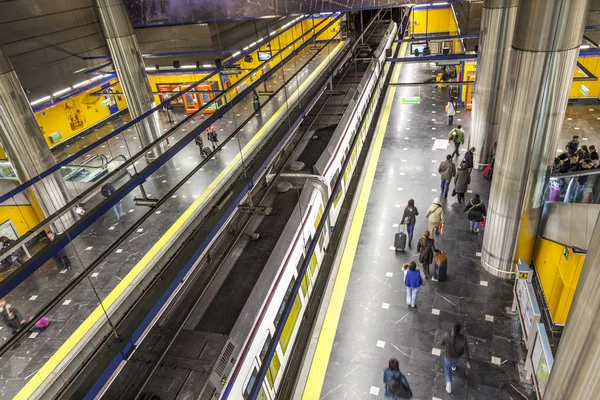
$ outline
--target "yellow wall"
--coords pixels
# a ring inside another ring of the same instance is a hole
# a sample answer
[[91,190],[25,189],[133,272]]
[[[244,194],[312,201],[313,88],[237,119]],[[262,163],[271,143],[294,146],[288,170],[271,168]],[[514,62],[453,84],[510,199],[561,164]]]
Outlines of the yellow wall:
[[[585,98],[581,92],[581,85],[583,85],[589,89],[589,93],[588,97],[592,98],[596,97],[600,97],[600,80],[594,81],[573,81],[569,95],[570,98]],[[579,58],[578,61],[595,76],[600,77],[600,57],[587,57],[583,58]],[[579,68],[576,67],[574,77],[583,77],[584,75]]]
[[[109,108],[101,105],[104,96],[91,96],[90,93],[100,90],[100,85],[85,92],[54,105],[35,114],[48,146],[52,147],[109,117],[110,113]],[[269,43],[274,54],[306,33],[306,38],[310,38],[313,25],[313,20],[306,20],[298,23],[274,39]],[[156,83],[195,83],[207,75],[205,74],[190,73],[177,75],[152,75],[148,77],[153,91],[157,91]],[[241,74],[224,77],[233,84],[241,79],[246,79],[250,83],[262,76],[262,69],[251,76],[248,73],[259,65],[257,50],[252,53],[253,61],[249,63],[239,62],[242,69],[249,69]],[[319,36],[318,40],[326,40],[339,35],[340,29],[339,21]],[[292,47],[272,59],[270,62],[271,68],[292,52]],[[113,96],[120,110],[127,107],[124,95],[120,96]],[[55,132],[61,132],[62,140],[54,144],[50,141],[49,135]],[[121,87],[118,83],[112,87],[114,93],[122,93]],[[214,76],[208,80],[217,82],[220,89],[222,88],[219,76]],[[316,18],[314,25],[324,22],[322,26],[328,23]],[[0,159],[6,159],[4,152],[0,149]],[[260,47],[261,51],[267,50],[266,42]],[[303,42],[299,39],[294,48],[299,47]],[[155,100],[158,105],[161,99],[155,94]],[[226,99],[230,100],[236,94],[232,94]],[[119,82],[115,78],[111,83]]]
[[15,226],[20,236],[24,234],[32,228],[39,224],[41,220],[36,213],[34,209],[30,204],[26,206],[0,206],[0,224],[10,219]]
[[[409,32],[416,34],[434,33],[447,32],[452,35],[458,34],[458,26],[453,12],[451,7],[439,8],[427,10],[425,9],[420,9],[413,12],[410,19],[410,23]],[[454,39],[452,44],[453,48],[453,53],[458,54],[463,52],[462,42],[458,39]]]
[[[573,253],[571,249],[560,244],[538,237],[534,254],[534,261],[536,270],[539,277],[548,306],[554,323],[563,324],[566,322],[567,318],[585,258],[585,255]],[[566,249],[568,255],[565,259],[564,250]]]
[[[60,132],[62,136],[63,141],[92,126],[111,116],[110,115],[109,107],[103,107],[101,103],[105,96],[93,96],[89,94],[100,89],[100,85],[85,92],[54,105],[46,109],[36,112],[35,116],[49,147],[51,147],[61,142],[53,144],[49,139],[49,135],[55,132]],[[127,107],[123,95],[120,100],[115,95],[115,99],[120,109]],[[113,87],[113,91],[123,92],[118,84]],[[115,78],[111,83],[118,82]]]

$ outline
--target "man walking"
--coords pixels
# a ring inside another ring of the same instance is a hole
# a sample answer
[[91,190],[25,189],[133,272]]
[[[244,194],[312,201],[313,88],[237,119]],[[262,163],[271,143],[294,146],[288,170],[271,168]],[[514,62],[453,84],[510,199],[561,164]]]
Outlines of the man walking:
[[464,158],[464,162],[466,163],[469,173],[471,173],[473,168],[474,168],[474,154],[476,150],[476,148],[475,147],[471,147],[466,153]]
[[450,99],[446,106],[446,111],[448,119],[448,125],[452,125],[453,124],[453,120],[456,113],[456,107],[454,103],[454,99],[450,97]]
[[446,333],[442,338],[441,345],[444,349],[444,370],[446,385],[446,391],[451,394],[452,372],[456,370],[460,358],[464,355],[466,363],[466,368],[471,369],[468,348],[468,343],[466,338],[461,334],[461,325],[457,322],[450,333]]
[[452,158],[456,154],[457,159],[460,155],[460,146],[464,143],[465,137],[465,133],[463,129],[462,130],[462,125],[459,124],[459,125],[450,132],[448,137],[448,141],[454,143],[455,149],[453,153],[452,154]]
[[[59,263],[63,268],[64,269],[69,269],[71,266],[71,262],[67,255],[65,248],[61,248],[55,253],[54,257],[57,263]],[[49,241],[50,242],[54,241],[55,237],[55,233],[51,231],[47,232],[47,237]]]
[[[101,193],[105,198],[109,198],[111,196],[115,193],[115,189],[111,182],[107,183],[101,187]],[[125,217],[126,215],[123,210],[123,206],[121,202],[120,200],[118,203],[113,206],[113,211],[118,221],[121,217]]]
[[452,178],[456,176],[456,167],[452,161],[452,156],[447,154],[446,160],[441,163],[438,169],[441,177],[441,197],[447,199],[449,187],[450,182]]
[[573,154],[577,153],[579,146],[579,137],[578,135],[574,135],[571,141],[567,144],[565,148],[567,152],[570,158]]

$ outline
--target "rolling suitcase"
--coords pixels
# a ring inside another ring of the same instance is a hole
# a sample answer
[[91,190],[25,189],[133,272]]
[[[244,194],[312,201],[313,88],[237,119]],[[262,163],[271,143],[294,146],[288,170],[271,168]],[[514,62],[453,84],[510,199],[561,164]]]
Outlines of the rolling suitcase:
[[435,253],[434,259],[435,259],[433,279],[439,281],[443,281],[446,279],[447,269],[447,256],[446,252],[442,250]]
[[403,229],[401,231],[395,234],[394,246],[396,251],[404,251],[406,247],[407,240],[407,236]]

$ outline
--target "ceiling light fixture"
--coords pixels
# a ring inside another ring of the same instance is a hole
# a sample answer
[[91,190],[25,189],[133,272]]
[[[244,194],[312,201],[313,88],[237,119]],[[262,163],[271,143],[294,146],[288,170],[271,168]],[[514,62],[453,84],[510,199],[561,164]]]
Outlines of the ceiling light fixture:
[[72,89],[71,87],[67,87],[67,88],[60,90],[52,94],[53,97],[57,97],[63,94],[68,92]]
[[86,80],[81,82],[80,82],[74,85],[73,84],[73,88],[78,88],[86,85],[90,83],[90,80]]
[[31,102],[30,105],[36,105],[40,103],[44,102],[51,99],[51,96],[46,96],[44,97],[39,99]]

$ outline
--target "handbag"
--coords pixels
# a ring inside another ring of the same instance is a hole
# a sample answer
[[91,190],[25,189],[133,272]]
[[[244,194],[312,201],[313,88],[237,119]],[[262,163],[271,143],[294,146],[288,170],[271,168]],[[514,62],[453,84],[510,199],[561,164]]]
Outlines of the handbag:
[[481,222],[481,225],[484,230],[486,226],[486,218],[483,218]]
[[395,395],[401,398],[410,399],[412,396],[412,392],[408,383],[404,375],[400,375],[400,379],[392,379],[388,386],[389,391]]
[[442,234],[444,230],[444,224],[442,221],[439,226],[439,229],[438,230],[440,234]]
[[403,219],[402,224],[405,225],[409,224],[411,219],[410,216],[407,216]]

